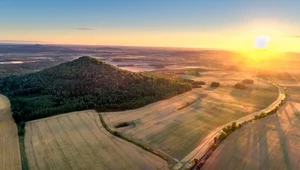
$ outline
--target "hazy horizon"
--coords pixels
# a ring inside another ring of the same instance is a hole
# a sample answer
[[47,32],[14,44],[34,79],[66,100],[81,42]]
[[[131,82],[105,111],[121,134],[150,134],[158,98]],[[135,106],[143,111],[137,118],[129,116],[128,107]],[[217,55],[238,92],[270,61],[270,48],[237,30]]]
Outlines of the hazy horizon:
[[262,2],[257,0],[249,2],[232,0],[224,2],[216,1],[208,1],[202,2],[194,0],[186,1],[132,1],[128,2],[112,1],[107,2],[99,1],[80,2],[54,0],[50,2],[32,1],[21,2],[8,0],[3,0],[0,4],[0,20],[3,25],[0,30],[3,34],[0,35],[0,42],[11,42],[51,44],[99,45],[116,46],[138,46],[161,47],[207,48],[211,49],[234,50],[247,50],[252,49],[256,37],[262,35],[270,37],[269,48],[276,51],[293,52],[300,52],[296,44],[300,44],[300,38],[299,34],[300,28],[300,16],[297,9],[300,3],[296,1],[266,1]]

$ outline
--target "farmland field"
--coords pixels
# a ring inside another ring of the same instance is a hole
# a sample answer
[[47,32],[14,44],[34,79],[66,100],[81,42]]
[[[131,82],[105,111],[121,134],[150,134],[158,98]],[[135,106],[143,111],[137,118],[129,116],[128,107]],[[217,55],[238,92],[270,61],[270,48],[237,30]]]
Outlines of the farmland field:
[[25,143],[26,153],[30,169],[167,169],[167,165],[166,161],[132,144],[110,134],[102,125],[96,112],[92,110],[86,110],[88,111],[75,112],[66,114],[28,122],[26,123],[26,127]]
[[[102,113],[105,121],[112,129],[116,130],[130,138],[133,138],[158,150],[162,151],[167,155],[171,156],[173,159],[180,160],[195,149],[208,134],[216,128],[220,126],[254,112],[265,108],[278,98],[278,89],[272,85],[259,79],[255,79],[254,85],[249,85],[249,89],[245,91],[235,90],[231,87],[236,83],[239,82],[246,77],[235,73],[230,73],[213,77],[207,73],[199,77],[195,77],[187,76],[190,78],[204,81],[209,84],[212,80],[221,82],[221,86],[215,89],[209,87],[209,85],[204,86],[166,100],[151,104],[142,108],[120,112],[114,112]],[[134,126],[130,126],[119,128],[115,128],[116,125],[129,121]],[[212,73],[210,74],[218,75],[218,73]]]
[[204,165],[202,169],[270,169],[299,169],[300,165],[300,151],[298,146],[300,145],[300,135],[299,131],[300,125],[300,114],[298,110],[300,110],[300,103],[288,102],[278,111],[278,113],[259,120],[246,126],[230,135],[216,150]]
[[21,161],[20,156],[19,141],[18,136],[17,127],[12,117],[12,114],[10,110],[10,103],[8,99],[4,96],[0,94],[0,146],[0,169],[8,169],[17,170],[21,169]]

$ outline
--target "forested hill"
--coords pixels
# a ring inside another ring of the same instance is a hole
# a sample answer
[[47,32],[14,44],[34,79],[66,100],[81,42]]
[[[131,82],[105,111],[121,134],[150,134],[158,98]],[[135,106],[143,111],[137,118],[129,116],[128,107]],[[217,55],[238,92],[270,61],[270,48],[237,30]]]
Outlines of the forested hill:
[[0,79],[0,93],[9,97],[12,106],[13,116],[16,122],[27,121],[73,111],[88,109],[96,109],[102,111],[120,110],[137,108],[153,102],[173,96],[182,93],[191,89],[190,85],[177,80],[173,80],[152,76],[142,73],[135,73],[123,70],[103,62],[91,57],[80,57],[80,58],[70,62],[65,63],[37,72],[20,76],[13,76]]

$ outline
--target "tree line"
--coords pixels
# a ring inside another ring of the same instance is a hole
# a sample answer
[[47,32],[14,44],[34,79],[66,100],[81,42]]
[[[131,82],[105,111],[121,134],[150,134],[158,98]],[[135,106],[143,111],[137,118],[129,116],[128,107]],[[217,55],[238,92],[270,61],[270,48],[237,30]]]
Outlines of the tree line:
[[95,109],[99,111],[111,111],[131,109],[137,108],[159,100],[168,98],[181,93],[191,90],[191,85],[188,83],[179,79],[169,79],[141,73],[135,73],[119,69],[113,66],[90,57],[81,57],[79,59],[69,62],[37,72],[20,76],[11,76],[0,79],[0,93],[6,95],[10,100],[14,118],[17,123],[51,116],[63,113],[88,109]]

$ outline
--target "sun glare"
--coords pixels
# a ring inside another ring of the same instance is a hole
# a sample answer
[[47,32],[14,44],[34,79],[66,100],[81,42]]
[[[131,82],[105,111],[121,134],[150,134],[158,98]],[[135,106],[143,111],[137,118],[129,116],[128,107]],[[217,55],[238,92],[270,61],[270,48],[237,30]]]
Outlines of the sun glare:
[[270,42],[271,38],[269,36],[263,35],[258,35],[260,36],[255,36],[252,40],[253,45],[252,48],[248,45],[248,48],[240,52],[242,57],[249,67],[253,68],[268,68],[273,66],[281,60],[280,55],[281,54],[275,47],[271,41]]
[[267,49],[268,47],[268,45],[270,38],[269,36],[265,36],[259,35],[261,36],[257,36],[255,39],[254,46],[256,49]]

